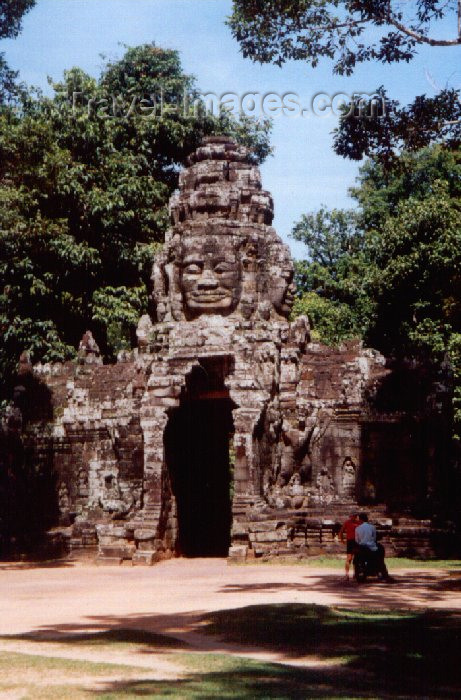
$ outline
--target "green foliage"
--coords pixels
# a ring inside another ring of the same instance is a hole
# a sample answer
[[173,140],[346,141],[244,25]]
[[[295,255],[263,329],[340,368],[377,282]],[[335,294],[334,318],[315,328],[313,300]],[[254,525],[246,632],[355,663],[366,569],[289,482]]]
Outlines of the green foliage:
[[[420,45],[447,47],[461,46],[461,6],[442,0],[415,0],[411,2],[398,2],[394,0],[304,0],[296,2],[289,0],[234,0],[232,13],[228,22],[234,37],[239,43],[244,56],[261,63],[274,63],[280,66],[286,61],[299,60],[315,68],[321,60],[327,59],[333,61],[333,72],[340,75],[351,75],[357,66],[368,61],[384,63],[408,62],[416,56]],[[390,100],[382,87],[375,92],[383,98],[372,107],[359,101],[347,107],[335,135],[334,148],[339,155],[357,160],[372,156],[388,166],[395,166],[400,152],[404,149],[415,151],[432,144],[444,142],[447,147],[458,148],[461,142],[461,106],[459,90],[444,88],[435,97],[419,96],[408,107],[400,108],[398,102]],[[443,19],[445,28],[451,23],[453,38],[449,39],[438,35],[438,22]]]
[[127,350],[131,348],[131,338],[128,330],[135,327],[141,315],[147,311],[147,291],[145,286],[129,288],[123,286],[114,288],[109,286],[96,290],[93,296],[93,320],[101,323],[106,329],[109,345],[114,351]]
[[455,379],[453,402],[454,418],[455,425],[457,430],[455,436],[458,441],[461,440],[461,332],[455,332],[451,334],[448,346],[448,357],[452,367]]
[[[3,0],[0,4],[0,38],[13,38],[17,36],[21,29],[21,22],[23,15],[29,11],[35,4],[35,0]],[[10,69],[4,58],[4,54],[0,52],[0,106],[14,100],[17,93],[21,91],[21,87],[16,82],[18,74]]]
[[311,334],[312,340],[321,342],[330,346],[335,346],[345,341],[359,336],[360,332],[357,327],[353,309],[346,304],[334,301],[320,296],[315,292],[311,291],[304,294],[296,299],[292,313],[293,318],[304,314],[309,318],[312,328]]
[[21,22],[23,15],[29,11],[35,4],[35,0],[2,0],[0,7],[0,38],[9,38],[16,37],[19,33],[21,29]]
[[345,255],[351,255],[360,250],[362,237],[357,230],[355,212],[335,209],[328,211],[325,207],[321,207],[317,212],[303,215],[300,221],[293,227],[292,237],[308,246],[311,261],[327,267],[332,270]]
[[355,334],[363,337],[366,343],[395,358],[414,358],[436,370],[450,362],[453,371],[455,388],[453,401],[457,434],[461,432],[461,157],[460,151],[447,151],[438,145],[413,154],[406,153],[400,157],[398,167],[390,172],[381,163],[370,161],[360,170],[359,186],[351,190],[360,207],[354,213],[321,210],[303,218],[293,231],[293,236],[307,244],[308,259],[297,264],[297,278],[301,296],[295,307],[295,313],[306,313],[312,317],[314,330],[322,341],[334,344]]
[[[357,104],[353,110],[348,108],[340,120],[339,126],[334,133],[334,149],[337,154],[354,160],[360,160],[367,156],[379,161],[386,169],[400,169],[404,164],[401,159],[403,153],[416,152],[432,144],[443,144],[445,149],[457,149],[461,142],[461,96],[459,90],[443,89],[434,97],[418,96],[409,105],[401,107],[398,102],[389,99],[384,89],[380,87],[376,92],[377,98],[374,107],[369,106],[367,110]],[[369,110],[373,108],[377,111],[374,117]]]
[[323,57],[334,61],[334,72],[341,75],[350,75],[358,63],[376,61],[386,64],[394,62],[409,62],[417,53],[418,45],[426,43],[441,46],[461,44],[455,20],[453,24],[454,39],[450,40],[431,35],[431,27],[443,17],[451,18],[453,10],[445,0],[417,0],[411,3],[400,3],[389,0],[300,0],[296,2],[289,0],[234,0],[232,14],[228,22],[234,36],[240,44],[244,56],[261,63],[271,62],[280,65],[289,60],[301,60],[315,67]]
[[423,199],[419,198],[418,193],[398,204],[394,214],[388,217],[377,231],[369,235],[367,244],[370,257],[375,263],[376,268],[372,277],[372,289],[377,302],[377,321],[370,329],[370,339],[378,338],[384,351],[428,355],[438,357],[447,351],[450,336],[457,328],[461,320],[461,279],[460,275],[461,251],[461,213],[459,197],[450,196],[447,183],[435,179],[432,193]]
[[334,209],[329,211],[322,207],[317,212],[305,215],[301,219],[293,228],[292,237],[306,245],[308,253],[308,260],[296,262],[295,268],[297,285],[301,296],[297,299],[293,311],[295,316],[305,313],[309,318],[313,327],[313,338],[329,345],[336,345],[347,339],[363,337],[372,305],[365,286],[367,269],[363,254],[364,235],[358,225],[357,212]]
[[[48,98],[31,90],[21,98],[21,109],[0,109],[0,269],[3,291],[0,297],[0,320],[4,333],[0,345],[0,376],[5,377],[23,349],[30,350],[34,359],[65,359],[72,355],[85,329],[92,330],[104,354],[109,358],[130,344],[137,318],[147,307],[147,291],[154,252],[163,240],[168,221],[167,202],[177,185],[179,168],[205,135],[227,133],[250,145],[254,144],[261,159],[269,153],[268,136],[269,124],[235,120],[228,112],[216,117],[200,107],[191,113],[182,109],[185,94],[190,103],[198,97],[193,78],[183,72],[177,52],[148,45],[127,49],[121,60],[108,62],[97,80],[77,68],[66,71],[62,81],[53,84],[54,95]],[[151,105],[162,100],[164,109],[153,111]]]

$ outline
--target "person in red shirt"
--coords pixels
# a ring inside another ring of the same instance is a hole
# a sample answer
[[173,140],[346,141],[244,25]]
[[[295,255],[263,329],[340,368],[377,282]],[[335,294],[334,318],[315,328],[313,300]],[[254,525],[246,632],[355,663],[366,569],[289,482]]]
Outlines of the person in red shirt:
[[346,540],[346,556],[345,571],[346,579],[349,580],[350,576],[349,572],[351,563],[357,546],[355,540],[355,531],[360,523],[358,513],[352,513],[349,518],[345,521],[340,530],[339,535],[341,542],[344,542],[344,537]]

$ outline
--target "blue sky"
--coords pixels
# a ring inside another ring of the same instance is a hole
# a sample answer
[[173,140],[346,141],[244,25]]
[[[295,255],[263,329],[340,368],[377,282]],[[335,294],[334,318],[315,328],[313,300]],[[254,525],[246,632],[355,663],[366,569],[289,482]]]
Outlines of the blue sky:
[[[280,68],[269,65],[261,66],[243,58],[224,21],[231,11],[230,0],[37,0],[37,4],[24,19],[22,33],[16,40],[3,40],[0,45],[11,67],[20,71],[21,79],[47,89],[47,75],[59,80],[64,70],[76,65],[96,76],[104,63],[99,54],[114,58],[124,53],[120,43],[133,46],[154,41],[160,47],[179,49],[185,72],[194,74],[201,91],[225,92],[296,93],[305,106],[316,93],[338,93],[371,92],[381,84],[387,88],[390,96],[405,102],[420,94],[434,94],[436,89],[444,86],[461,87],[461,48],[423,48],[413,62],[388,66],[364,64],[349,78],[333,76],[330,62],[324,61],[315,70],[295,61]],[[331,207],[345,207],[353,205],[346,192],[357,175],[358,165],[333,154],[331,132],[338,122],[333,114],[323,117],[309,115],[302,117],[275,117],[272,139],[275,154],[262,166],[263,184],[273,193],[275,204],[275,226],[297,257],[303,256],[303,247],[288,239],[291,228],[303,213],[318,208],[321,203]],[[451,30],[446,26],[441,31]]]

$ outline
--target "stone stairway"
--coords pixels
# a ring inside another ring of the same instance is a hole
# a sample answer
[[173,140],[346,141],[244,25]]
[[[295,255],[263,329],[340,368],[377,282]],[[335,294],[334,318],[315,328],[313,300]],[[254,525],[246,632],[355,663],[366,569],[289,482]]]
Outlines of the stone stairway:
[[[417,519],[405,513],[389,513],[384,504],[377,504],[365,508],[349,502],[337,502],[326,505],[315,504],[307,508],[290,510],[271,508],[260,496],[236,495],[233,501],[233,520],[229,558],[234,559],[245,559],[249,557],[294,557],[344,553],[344,546],[337,537],[341,526],[353,511],[365,510],[377,528],[379,537],[388,555],[428,558],[436,556],[453,556],[459,544],[453,530],[448,527],[437,527],[428,519]],[[61,556],[66,553],[84,559],[93,559],[102,564],[119,564],[128,560],[134,565],[149,565],[173,554],[176,532],[169,532],[166,539],[171,543],[170,549],[165,550],[165,538],[157,540],[157,531],[160,515],[159,506],[146,505],[145,509],[129,521],[113,521],[97,525],[88,521],[75,523],[71,526],[51,529],[46,535],[46,551],[52,556]]]
[[352,512],[363,510],[368,514],[370,521],[376,525],[379,539],[385,548],[388,556],[433,557],[438,555],[445,556],[455,547],[454,534],[449,527],[435,527],[429,519],[417,519],[407,514],[389,513],[385,504],[377,504],[367,507],[362,507],[349,503],[334,503],[327,505],[318,505],[298,510],[279,510],[270,508],[265,504],[256,508],[250,504],[245,512],[243,500],[234,514],[238,517],[233,527],[230,557],[237,559],[249,557],[308,556],[323,554],[344,553],[344,545],[340,542],[338,534],[342,524]]

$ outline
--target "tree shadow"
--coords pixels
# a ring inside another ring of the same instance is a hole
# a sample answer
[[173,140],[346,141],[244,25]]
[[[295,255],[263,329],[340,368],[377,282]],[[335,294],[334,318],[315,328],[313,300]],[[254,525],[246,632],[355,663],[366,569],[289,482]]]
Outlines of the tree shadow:
[[281,590],[294,591],[302,593],[319,593],[330,594],[336,598],[339,594],[343,602],[348,605],[384,608],[421,608],[421,606],[431,606],[436,602],[447,602],[447,594],[451,592],[456,593],[461,590],[461,572],[455,570],[451,571],[407,571],[396,576],[392,585],[374,578],[363,584],[357,584],[353,578],[348,583],[341,574],[336,575],[314,573],[304,576],[305,582],[279,582],[235,583],[225,585],[219,591],[223,593],[254,593]]
[[[103,692],[125,696],[226,697],[252,698],[267,697],[376,697],[389,698],[426,697],[459,697],[461,686],[461,667],[459,660],[461,637],[461,614],[449,611],[390,610],[349,607],[346,599],[344,608],[291,603],[246,606],[203,614],[198,612],[158,615],[133,614],[125,616],[89,617],[85,623],[56,625],[35,630],[26,634],[2,637],[2,641],[15,640],[63,643],[67,645],[89,645],[135,644],[137,653],[149,655],[168,654],[187,651],[210,654],[210,662],[201,669],[194,668],[173,682],[148,680],[106,681]],[[218,654],[232,655],[233,666],[221,668],[212,658]],[[263,653],[275,663],[269,663],[242,657]]]
[[458,697],[461,686],[461,671],[459,661],[461,634],[461,615],[446,611],[417,612],[407,611],[370,611],[332,608],[301,604],[252,605],[235,610],[217,611],[206,617],[210,633],[241,644],[253,644],[289,655],[298,656],[314,655],[324,660],[342,657],[346,662],[332,675],[331,667],[316,669],[335,697],[348,697],[364,691],[379,691],[379,697]]
[[[231,671],[212,671],[200,673],[190,673],[187,677],[171,681],[135,681],[106,683],[103,692],[114,693],[116,697],[150,697],[157,696],[187,699],[237,698],[242,699],[265,698],[341,698],[351,698],[350,689],[343,686],[343,674],[335,670],[329,672],[328,676],[322,671],[298,669],[275,664],[267,664],[242,660],[240,664],[235,666]],[[368,682],[358,681],[353,689],[354,697],[372,697]],[[379,694],[381,698],[395,697],[385,692]]]
[[2,641],[11,641],[54,642],[61,644],[93,646],[102,646],[114,644],[123,645],[137,645],[141,653],[147,653],[158,652],[164,649],[175,650],[189,649],[189,644],[173,636],[151,632],[146,630],[133,628],[117,627],[110,629],[91,631],[84,629],[77,631],[74,626],[57,626],[53,628],[42,629],[22,634],[0,636]]

